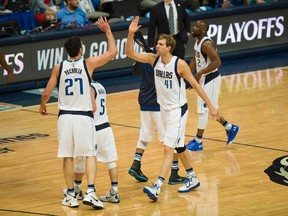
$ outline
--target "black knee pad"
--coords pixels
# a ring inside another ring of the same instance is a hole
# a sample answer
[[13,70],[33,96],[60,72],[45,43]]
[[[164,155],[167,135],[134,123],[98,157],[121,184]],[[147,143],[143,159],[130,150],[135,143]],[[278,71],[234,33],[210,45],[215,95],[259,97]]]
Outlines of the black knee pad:
[[174,149],[177,151],[177,153],[181,153],[185,151],[186,150],[186,146],[184,144],[184,147],[178,147]]

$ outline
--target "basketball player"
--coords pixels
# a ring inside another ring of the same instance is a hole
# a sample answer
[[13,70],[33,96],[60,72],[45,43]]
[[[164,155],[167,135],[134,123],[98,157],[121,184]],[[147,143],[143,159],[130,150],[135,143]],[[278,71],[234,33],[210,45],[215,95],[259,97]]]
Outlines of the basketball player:
[[178,192],[187,192],[200,186],[200,183],[191,165],[192,163],[189,153],[188,153],[184,144],[186,123],[188,115],[188,108],[186,96],[186,86],[183,78],[185,78],[206,103],[213,118],[219,118],[219,113],[213,106],[206,95],[190,72],[188,64],[183,60],[171,54],[175,46],[175,40],[171,35],[161,34],[158,38],[156,46],[156,54],[152,53],[139,53],[134,50],[133,35],[141,26],[138,25],[139,19],[139,15],[132,20],[132,21],[129,27],[129,31],[127,39],[126,50],[127,56],[139,62],[148,63],[154,67],[154,75],[157,97],[157,101],[160,105],[160,110],[161,114],[164,118],[162,120],[165,128],[164,147],[164,156],[159,175],[157,180],[152,187],[144,187],[143,192],[146,193],[151,200],[157,201],[163,183],[173,161],[173,151],[176,150],[187,172],[187,180],[185,184],[178,189]]
[[[157,101],[156,94],[153,71],[153,67],[149,64],[141,63],[137,61],[133,68],[133,73],[141,76],[141,82],[140,89],[138,97],[138,101],[140,106],[140,112],[141,124],[139,134],[139,138],[137,144],[133,162],[128,172],[132,176],[137,180],[141,182],[147,182],[148,178],[141,170],[141,160],[149,142],[153,140],[156,129],[158,134],[158,138],[162,143],[164,140],[165,131],[163,123],[161,125],[160,106]],[[185,182],[186,178],[178,175],[178,154],[174,153],[172,166],[171,167],[171,174],[169,178],[168,184],[180,184]],[[134,40],[147,52],[153,52],[148,46],[141,33],[142,32],[137,32],[134,36]]]
[[[96,139],[97,151],[96,157],[98,162],[102,162],[107,164],[108,169],[111,182],[111,187],[108,193],[104,196],[100,196],[100,200],[104,202],[119,203],[120,199],[118,192],[118,170],[115,162],[118,158],[117,153],[115,141],[113,132],[108,121],[107,109],[106,104],[106,91],[104,87],[98,82],[92,82],[91,85],[92,91],[93,105],[96,103],[97,110],[94,113],[94,121],[96,133],[95,135]],[[74,185],[76,196],[78,200],[83,199],[81,188],[82,179],[84,175],[85,171],[85,158],[81,157],[77,157],[75,162],[74,173],[75,178]],[[67,189],[64,190],[64,195],[68,194],[66,193]],[[104,208],[103,204],[99,200],[99,202]]]
[[[218,69],[221,65],[221,61],[217,51],[215,43],[207,35],[207,33],[209,26],[207,22],[203,20],[199,20],[201,21],[197,21],[192,31],[192,36],[196,38],[195,45],[194,44],[195,54],[191,60],[189,66],[192,73],[196,69],[197,73],[195,78],[207,95],[212,103],[214,107],[218,109],[218,100],[220,91],[221,83],[221,76],[218,71]],[[203,145],[202,140],[203,134],[208,122],[208,110],[206,105],[204,101],[198,96],[197,101],[198,123],[198,127],[196,137],[187,144],[187,148],[192,151],[203,150]],[[218,122],[222,124],[224,127],[228,136],[227,145],[231,144],[235,139],[240,127],[236,125],[232,124],[228,122],[221,116]]]
[[73,157],[86,157],[86,170],[88,189],[83,201],[84,205],[89,205],[95,208],[103,208],[96,195],[94,186],[96,173],[95,142],[95,129],[93,119],[93,111],[90,88],[91,78],[93,72],[96,68],[104,65],[114,58],[117,54],[117,48],[113,34],[106,18],[99,17],[98,21],[98,25],[101,30],[105,32],[108,44],[108,50],[100,56],[94,56],[84,60],[82,43],[79,37],[75,36],[66,40],[64,46],[69,55],[69,59],[55,65],[52,71],[51,76],[41,98],[41,104],[39,110],[40,115],[47,115],[46,105],[50,97],[53,90],[59,82],[59,96],[58,105],[59,109],[58,126],[58,157],[63,158],[63,172],[67,187],[67,195],[62,201],[62,205],[73,207],[78,207],[79,205],[75,196],[74,183],[74,172]]

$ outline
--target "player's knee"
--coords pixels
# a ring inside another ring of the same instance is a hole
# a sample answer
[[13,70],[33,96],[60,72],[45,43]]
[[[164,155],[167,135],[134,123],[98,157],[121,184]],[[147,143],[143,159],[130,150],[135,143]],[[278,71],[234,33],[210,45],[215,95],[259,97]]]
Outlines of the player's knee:
[[137,148],[139,148],[145,150],[146,150],[148,143],[149,142],[143,142],[145,141],[138,140],[137,144]]
[[79,158],[76,158],[74,169],[74,172],[77,173],[81,173],[85,172],[85,159],[81,157],[77,157]]
[[186,150],[186,146],[182,146],[184,147],[178,147],[174,149],[178,152],[176,153],[182,153]]
[[206,113],[199,113],[198,116],[198,128],[201,129],[205,129],[208,123],[208,112],[204,112]]
[[108,170],[112,169],[116,167],[116,163],[114,161],[112,162],[107,163],[107,168]]

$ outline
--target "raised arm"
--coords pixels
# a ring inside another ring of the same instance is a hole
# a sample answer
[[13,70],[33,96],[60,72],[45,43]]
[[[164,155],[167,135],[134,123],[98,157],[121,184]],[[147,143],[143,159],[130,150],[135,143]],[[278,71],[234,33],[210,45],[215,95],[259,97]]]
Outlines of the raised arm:
[[86,60],[87,66],[90,74],[91,76],[95,68],[102,66],[106,64],[115,57],[118,53],[116,44],[114,36],[112,32],[109,24],[106,17],[99,17],[97,24],[98,26],[106,35],[108,46],[108,50],[104,53],[98,56],[91,57],[87,59]]
[[139,53],[134,50],[134,34],[141,26],[142,25],[138,25],[139,20],[139,16],[136,16],[134,19],[133,18],[129,27],[129,30],[127,38],[127,42],[125,52],[128,57],[133,59],[139,62],[153,64],[157,56],[155,54],[151,53]]

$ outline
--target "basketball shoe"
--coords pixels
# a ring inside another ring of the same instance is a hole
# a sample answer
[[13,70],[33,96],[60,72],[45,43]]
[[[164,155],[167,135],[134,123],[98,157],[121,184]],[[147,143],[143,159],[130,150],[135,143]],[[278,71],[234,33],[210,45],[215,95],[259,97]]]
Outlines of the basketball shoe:
[[189,192],[190,190],[198,188],[200,186],[200,182],[199,181],[195,175],[191,176],[193,177],[188,177],[184,185],[179,188],[178,187],[178,192],[182,193]]
[[[76,185],[74,186],[75,196],[77,200],[82,200],[83,199],[83,195],[82,191],[78,185]],[[67,189],[64,189],[63,192],[64,196],[67,196]]]
[[100,196],[100,200],[104,202],[118,203],[120,202],[120,198],[117,192],[114,192],[114,193],[110,190],[106,195],[102,196]]
[[203,149],[203,144],[201,140],[201,142],[197,142],[195,138],[193,140],[189,141],[187,145],[186,146],[187,149],[191,151],[202,151]]
[[155,184],[153,184],[152,188],[146,186],[145,188],[144,186],[143,192],[147,194],[150,199],[154,201],[157,201],[161,189],[159,185]]
[[178,173],[179,168],[177,169],[171,169],[171,174],[169,178],[168,184],[172,185],[185,183],[186,182],[186,178],[184,177],[179,176]]
[[72,208],[76,208],[79,207],[79,204],[76,198],[77,197],[75,197],[69,193],[66,193],[66,195],[62,201],[62,205],[67,206]]
[[98,199],[96,195],[95,191],[95,190],[88,193],[86,193],[82,202],[83,202],[83,204],[91,206],[95,209],[103,209],[104,207],[103,203]]
[[143,174],[141,170],[141,166],[140,162],[135,160],[132,165],[128,172],[131,176],[132,176],[137,180],[141,182],[146,182],[148,181],[148,177],[147,177]]
[[232,126],[230,130],[226,130],[226,133],[228,137],[227,144],[228,145],[230,145],[235,139],[237,134],[240,129],[240,127],[236,125],[232,124]]

